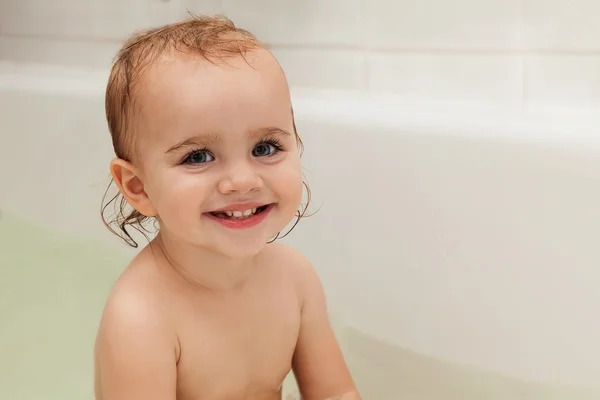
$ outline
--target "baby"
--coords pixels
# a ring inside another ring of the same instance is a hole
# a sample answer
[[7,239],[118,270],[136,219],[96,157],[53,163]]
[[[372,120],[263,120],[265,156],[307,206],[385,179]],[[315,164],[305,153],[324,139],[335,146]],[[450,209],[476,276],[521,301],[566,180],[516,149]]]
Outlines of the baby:
[[[123,45],[112,68],[106,92],[106,114],[116,156],[109,168],[122,197],[116,221],[123,238],[137,247],[127,228],[142,229],[145,222],[155,221],[159,232],[123,272],[108,298],[97,335],[95,351],[95,388],[97,400],[281,400],[283,379],[293,369],[303,400],[322,400],[327,398],[360,399],[328,320],[324,293],[317,275],[303,255],[271,239],[304,213],[301,206],[303,184],[300,159],[301,141],[296,131],[288,86],[280,66],[270,52],[248,32],[237,28],[226,18],[198,17],[136,35]],[[134,208],[126,214],[125,204]]]

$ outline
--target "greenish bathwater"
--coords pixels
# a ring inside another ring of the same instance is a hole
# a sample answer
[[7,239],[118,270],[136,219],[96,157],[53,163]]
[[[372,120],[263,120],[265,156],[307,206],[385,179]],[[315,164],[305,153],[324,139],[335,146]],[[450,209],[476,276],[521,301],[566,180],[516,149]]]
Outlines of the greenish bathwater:
[[[0,217],[0,400],[93,400],[93,346],[98,322],[108,292],[131,255],[117,243],[114,247],[45,229],[4,213]],[[471,367],[443,361],[378,341],[351,329],[339,329],[343,325],[333,322],[353,375],[365,400],[480,400],[484,399],[505,400],[600,400],[600,389],[586,389],[525,381]],[[293,377],[289,376],[284,386],[284,400],[296,399]]]
[[0,222],[0,399],[14,400],[61,399],[93,399],[93,346],[98,321],[108,292],[127,260],[127,254],[115,248],[42,229],[6,214],[1,214]]

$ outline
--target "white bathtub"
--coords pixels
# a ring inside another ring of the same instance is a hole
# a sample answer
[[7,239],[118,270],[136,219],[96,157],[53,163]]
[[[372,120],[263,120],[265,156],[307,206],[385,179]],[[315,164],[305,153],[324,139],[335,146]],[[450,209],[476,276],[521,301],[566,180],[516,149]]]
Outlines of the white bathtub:
[[[600,125],[599,121],[492,114],[481,110],[446,112],[423,111],[398,100],[295,89],[294,100],[298,129],[305,143],[304,163],[318,213],[300,224],[287,240],[310,257],[322,277],[345,354],[365,398],[378,400],[419,399],[600,399]],[[109,247],[120,243],[105,230],[98,217],[99,203],[106,183],[112,151],[104,117],[103,98],[106,71],[90,72],[50,66],[3,64],[0,70],[0,211],[9,216],[22,217],[51,232],[78,233]],[[107,267],[112,277],[122,265]],[[0,372],[9,370],[2,360]],[[13,266],[0,265],[4,273]]]

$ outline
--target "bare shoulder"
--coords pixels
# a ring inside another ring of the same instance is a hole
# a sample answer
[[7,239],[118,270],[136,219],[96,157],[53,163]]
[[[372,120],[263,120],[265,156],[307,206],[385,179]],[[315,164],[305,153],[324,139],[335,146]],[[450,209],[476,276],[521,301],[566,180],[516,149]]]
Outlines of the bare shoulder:
[[177,337],[164,305],[153,286],[153,279],[141,263],[145,262],[143,258],[136,258],[122,275],[109,295],[101,319],[95,346],[95,383],[97,399],[175,399],[177,351]]
[[150,281],[143,273],[126,271],[120,278],[110,293],[105,305],[100,324],[98,335],[99,339],[103,339],[105,335],[109,335],[118,333],[123,330],[146,328],[156,325],[163,326],[167,320],[166,311],[161,303],[159,295],[153,291]]
[[293,282],[301,304],[304,308],[307,299],[311,298],[320,303],[325,309],[325,296],[321,281],[316,270],[310,260],[305,257],[300,251],[288,245],[281,243],[273,243],[268,246],[270,246],[268,255],[270,259],[269,262],[281,274],[285,275],[286,280]]
[[164,322],[165,312],[161,300],[160,292],[157,287],[158,280],[151,271],[153,260],[145,254],[145,250],[134,259],[119,278],[110,293],[105,305],[101,321],[99,334],[110,333],[116,329],[127,328],[133,328],[140,325],[145,325]]
[[327,398],[354,399],[360,399],[336,338],[329,321],[326,298],[322,284],[318,275],[311,262],[298,251],[288,246],[278,243],[272,250],[285,266],[285,271],[293,277],[298,286],[301,302],[301,325],[292,364],[295,376],[303,399],[310,400],[319,400]]
[[292,262],[295,266],[296,264],[309,263],[309,262],[304,256],[304,255],[294,248],[288,245],[283,243],[276,242],[268,245],[269,256],[287,259]]
[[281,243],[272,243],[269,252],[269,256],[272,257],[277,267],[289,274],[300,283],[304,284],[313,284],[318,283],[319,279],[312,263],[300,252],[296,249],[288,245]]

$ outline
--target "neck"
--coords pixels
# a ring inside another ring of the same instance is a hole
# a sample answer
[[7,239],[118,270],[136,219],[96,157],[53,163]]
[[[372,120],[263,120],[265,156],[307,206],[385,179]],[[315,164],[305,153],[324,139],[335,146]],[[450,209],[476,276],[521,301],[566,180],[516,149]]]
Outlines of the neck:
[[151,243],[151,247],[155,257],[160,264],[166,265],[174,270],[178,275],[189,283],[202,289],[216,292],[234,290],[242,285],[253,271],[255,257],[239,258],[233,258],[209,249],[196,246],[182,242],[161,231]]

